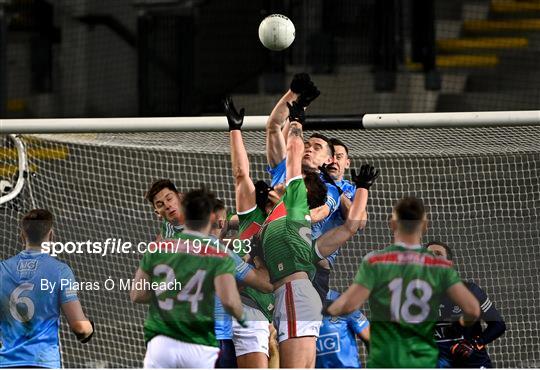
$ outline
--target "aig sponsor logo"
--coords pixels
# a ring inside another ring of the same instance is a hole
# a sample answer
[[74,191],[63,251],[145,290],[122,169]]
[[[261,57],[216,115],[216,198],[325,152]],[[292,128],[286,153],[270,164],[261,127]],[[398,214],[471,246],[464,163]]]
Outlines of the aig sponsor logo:
[[28,271],[32,271],[36,270],[37,264],[37,260],[20,260],[18,264],[17,269],[19,272]]
[[317,341],[317,356],[321,355],[325,355],[338,352],[340,351],[340,347],[339,334],[337,333],[328,333],[330,334],[325,334],[319,337]]

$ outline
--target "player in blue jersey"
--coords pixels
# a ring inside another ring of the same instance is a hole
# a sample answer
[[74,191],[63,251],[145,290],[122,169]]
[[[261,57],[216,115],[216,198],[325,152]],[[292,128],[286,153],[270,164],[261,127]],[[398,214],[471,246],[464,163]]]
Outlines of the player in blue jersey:
[[0,367],[29,367],[58,368],[62,366],[61,361],[59,337],[60,311],[63,311],[70,327],[80,341],[84,343],[90,340],[94,332],[93,324],[86,317],[77,296],[76,282],[72,271],[68,265],[41,251],[42,243],[50,242],[52,237],[53,217],[49,211],[42,209],[34,209],[24,216],[21,222],[22,236],[26,248],[15,256],[0,262]]
[[[290,122],[288,121],[289,111],[287,104],[291,104],[296,101],[301,107],[305,108],[321,94],[307,74],[302,73],[294,76],[289,89],[278,102],[272,111],[267,121],[266,132],[266,144],[268,171],[272,177],[271,187],[285,182],[286,162],[286,143]],[[304,143],[305,147],[304,155],[302,159],[302,172],[318,172],[320,166],[331,163],[333,156],[332,148],[324,135],[314,134]],[[325,204],[310,211],[311,222],[315,224],[325,219],[339,207],[339,195],[336,188],[327,186],[327,198]],[[313,232],[316,239],[320,234],[314,228]]]
[[[295,102],[304,109],[319,96],[320,92],[311,80],[308,74],[302,73],[294,76],[289,89],[276,104],[267,121],[266,132],[266,144],[268,171],[272,177],[271,187],[285,182],[286,162],[286,141],[290,124],[288,120],[289,112],[288,104]],[[333,149],[326,136],[314,133],[304,144],[304,154],[302,160],[302,173],[311,172],[319,172],[320,167],[331,164],[333,160]],[[322,226],[327,218],[339,209],[340,203],[340,195],[338,189],[333,185],[326,182],[327,193],[324,205],[310,210],[310,214],[312,226],[312,239],[318,239],[322,234]],[[327,261],[323,260],[317,265],[317,269],[313,284],[323,302],[328,289],[329,270]]]
[[[350,160],[348,156],[348,148],[342,141],[336,138],[333,138],[328,140],[333,149],[334,154],[332,162],[327,166],[321,167],[321,173],[326,183],[335,186],[340,196],[340,209],[335,212],[315,226],[318,226],[320,234],[323,234],[334,228],[344,224],[345,220],[348,216],[351,205],[356,193],[356,185],[344,178],[345,171],[350,168]],[[317,271],[315,276],[314,285],[323,298],[328,291],[329,282],[331,269],[339,253],[339,249],[317,264]],[[378,176],[378,171],[373,173],[374,178],[371,182],[366,184],[365,190],[361,190],[360,194],[367,201],[369,187]],[[362,222],[359,229],[363,230],[367,221],[367,213],[364,208],[361,217]]]
[[[505,333],[506,327],[504,320],[484,291],[473,282],[464,282],[465,286],[470,290],[480,303],[481,313],[480,319],[486,323],[486,329],[482,328],[481,322],[477,321],[473,326],[465,328],[456,323],[462,313],[461,309],[455,305],[447,298],[442,301],[439,311],[440,320],[437,324],[435,336],[439,349],[438,368],[493,368],[486,346]],[[441,242],[431,240],[426,247],[436,255],[452,261],[452,252],[449,246]]]
[[[316,368],[359,368],[361,367],[356,340],[357,336],[367,345],[369,342],[369,321],[359,310],[355,310],[353,313],[341,316],[331,316],[325,315],[323,321],[317,341],[317,349]],[[326,301],[326,305],[330,304],[340,296],[339,292],[333,290],[329,290]]]

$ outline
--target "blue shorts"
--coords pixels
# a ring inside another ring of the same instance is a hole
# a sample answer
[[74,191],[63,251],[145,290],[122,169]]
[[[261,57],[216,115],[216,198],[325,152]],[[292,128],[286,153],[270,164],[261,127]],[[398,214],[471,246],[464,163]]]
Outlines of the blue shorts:
[[219,340],[219,346],[220,350],[216,364],[216,368],[237,368],[237,362],[234,344],[232,339],[228,339],[224,340]]

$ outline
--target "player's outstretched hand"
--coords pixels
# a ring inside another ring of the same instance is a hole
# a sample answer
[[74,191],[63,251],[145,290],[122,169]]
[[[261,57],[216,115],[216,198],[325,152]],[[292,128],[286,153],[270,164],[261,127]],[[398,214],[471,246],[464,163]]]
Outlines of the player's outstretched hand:
[[342,195],[343,193],[342,189],[338,186],[337,185],[334,180],[330,175],[328,171],[328,166],[327,164],[323,164],[323,165],[319,167],[319,169],[324,181],[327,183],[332,185],[337,188],[339,195]]
[[232,98],[229,96],[223,100],[224,111],[227,117],[229,127],[229,131],[237,130],[241,130],[245,113],[245,109],[243,108],[238,112],[235,107]]
[[292,105],[288,102],[287,101],[287,106],[289,110],[289,121],[292,122],[297,122],[301,124],[303,126],[305,123],[305,114],[304,107],[302,107],[297,101],[293,101]]
[[351,177],[357,188],[363,188],[367,190],[370,188],[377,179],[381,173],[376,168],[368,164],[361,165],[358,175],[354,169],[351,169]]
[[294,76],[290,86],[291,91],[299,95],[298,102],[302,107],[306,107],[320,95],[320,92],[315,85],[307,73],[299,73]]

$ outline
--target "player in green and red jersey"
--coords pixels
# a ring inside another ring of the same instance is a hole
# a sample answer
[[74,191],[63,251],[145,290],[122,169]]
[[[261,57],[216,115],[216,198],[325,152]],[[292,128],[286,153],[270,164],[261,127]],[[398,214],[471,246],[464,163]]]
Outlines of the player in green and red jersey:
[[274,316],[274,325],[278,332],[280,359],[280,367],[312,368],[315,364],[316,349],[315,345],[322,319],[321,311],[322,303],[310,279],[314,276],[316,256],[312,245],[310,209],[316,208],[324,203],[326,196],[326,187],[317,174],[310,171],[302,176],[302,159],[304,152],[302,125],[305,121],[304,107],[296,102],[288,105],[290,127],[288,133],[286,171],[286,190],[281,200],[273,209],[264,223],[260,238],[263,248],[264,259],[269,270],[271,281],[274,285],[276,300]]
[[[182,212],[185,216],[185,230],[179,234],[181,242],[171,249],[149,251],[143,257],[135,276],[130,294],[132,301],[139,303],[151,303],[144,327],[145,338],[147,349],[144,366],[152,368],[200,367],[213,368],[219,351],[214,331],[214,296],[218,296],[226,310],[243,323],[243,311],[234,276],[235,270],[234,262],[225,252],[208,245],[208,233],[211,227],[210,217],[214,203],[213,198],[205,189],[191,191],[186,194],[182,202]],[[162,283],[158,289],[152,291],[149,283]],[[196,249],[195,245],[204,246]],[[180,288],[176,282],[182,283]]]
[[421,239],[427,228],[427,216],[422,202],[414,197],[401,199],[394,207],[390,224],[394,235],[394,243],[385,249],[368,254],[363,260],[353,283],[345,293],[328,308],[328,314],[335,316],[352,312],[357,309],[369,298],[371,315],[371,333],[370,352],[367,363],[368,367],[382,368],[399,367],[417,368],[422,367],[437,367],[438,349],[433,337],[440,303],[445,294],[449,296],[464,312],[460,321],[461,325],[472,325],[480,314],[480,308],[477,300],[461,281],[451,262],[443,258],[434,256],[421,245]]
[[157,239],[177,239],[184,228],[184,217],[181,208],[181,203],[183,194],[178,191],[174,183],[168,179],[162,179],[154,181],[145,196],[145,197],[152,205],[154,212],[161,221],[160,234]]
[[[253,237],[257,235],[266,218],[266,200],[269,194],[277,200],[277,196],[273,190],[265,192],[266,196],[261,207],[257,206],[261,197],[257,195],[257,190],[249,174],[249,161],[242,137],[241,131],[244,115],[244,109],[237,111],[231,98],[227,98],[224,102],[224,106],[228,121],[233,175],[235,179],[236,211],[239,221],[239,239],[248,241],[251,247],[253,242]],[[241,291],[243,305],[247,320],[245,329],[233,322],[233,341],[237,358],[238,368],[268,368],[269,338],[270,334],[269,325],[274,304],[274,293],[264,293],[249,287],[245,287]],[[255,260],[253,250],[247,251],[251,256]]]

